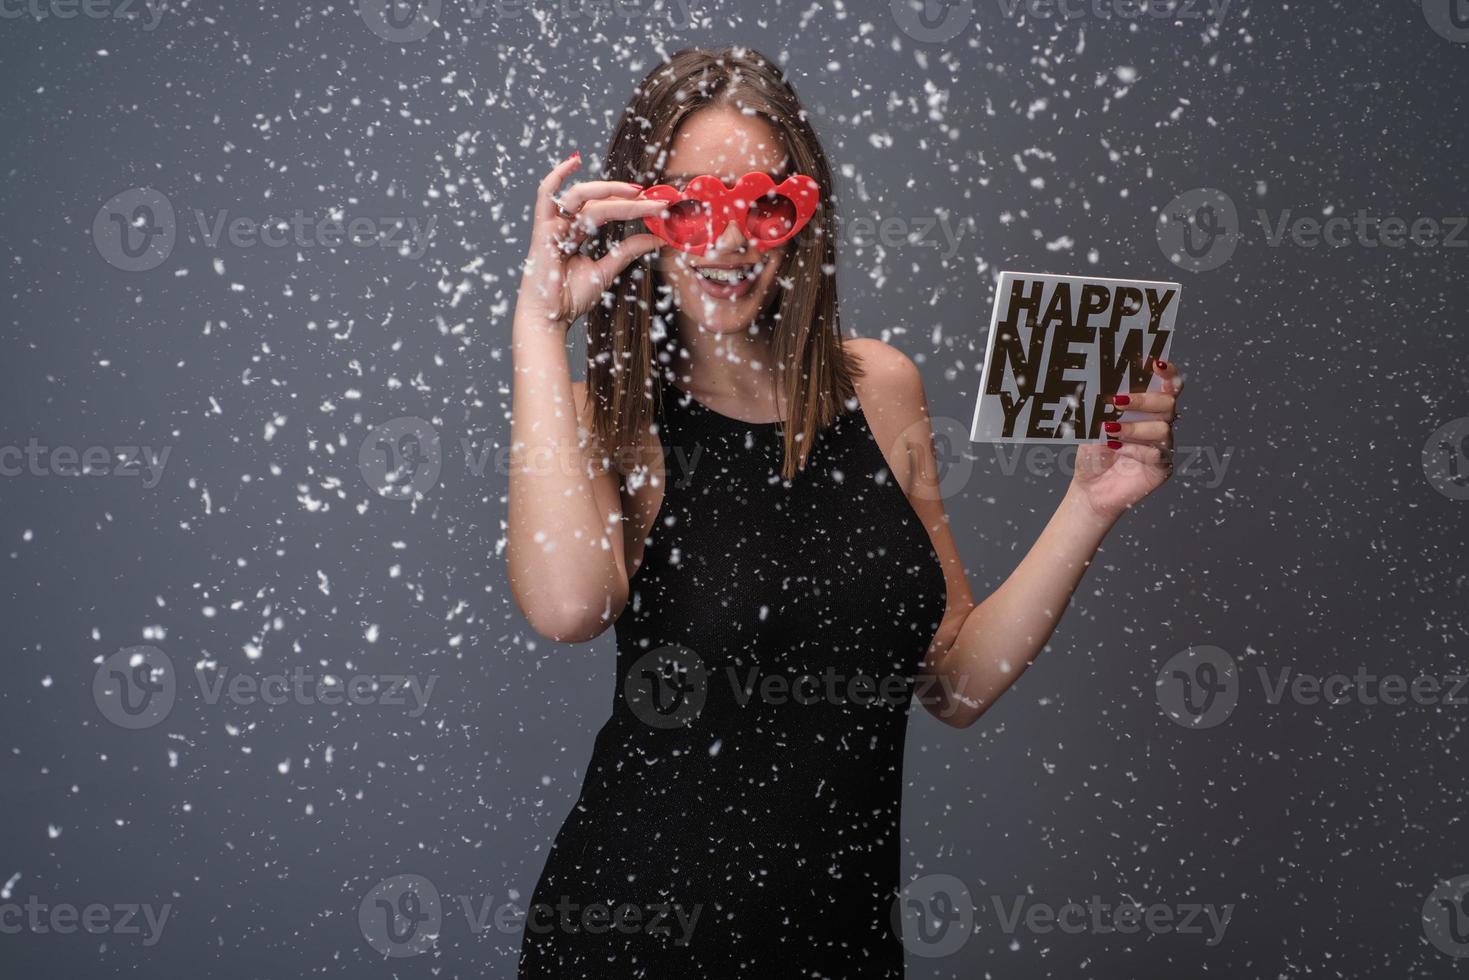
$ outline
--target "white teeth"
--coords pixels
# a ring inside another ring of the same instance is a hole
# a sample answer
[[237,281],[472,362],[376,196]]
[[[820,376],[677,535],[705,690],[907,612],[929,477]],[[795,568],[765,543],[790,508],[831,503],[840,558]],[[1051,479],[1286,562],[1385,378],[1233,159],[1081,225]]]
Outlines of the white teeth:
[[712,281],[732,284],[741,282],[746,276],[745,270],[739,269],[727,269],[701,268],[698,273],[703,277]]

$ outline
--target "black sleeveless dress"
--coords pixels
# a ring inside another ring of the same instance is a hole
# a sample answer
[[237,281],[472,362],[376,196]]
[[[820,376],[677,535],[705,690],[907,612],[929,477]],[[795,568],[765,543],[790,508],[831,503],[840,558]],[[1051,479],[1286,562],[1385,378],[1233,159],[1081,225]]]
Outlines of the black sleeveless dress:
[[860,408],[850,409],[818,437],[807,467],[788,483],[779,477],[783,450],[780,425],[739,422],[665,386],[659,427],[665,455],[665,495],[616,631],[619,681],[608,720],[598,735],[581,796],[557,837],[531,901],[521,951],[520,978],[545,978],[901,978],[904,953],[889,914],[899,880],[901,772],[914,675],[945,610],[945,580],[927,534],[890,471]]

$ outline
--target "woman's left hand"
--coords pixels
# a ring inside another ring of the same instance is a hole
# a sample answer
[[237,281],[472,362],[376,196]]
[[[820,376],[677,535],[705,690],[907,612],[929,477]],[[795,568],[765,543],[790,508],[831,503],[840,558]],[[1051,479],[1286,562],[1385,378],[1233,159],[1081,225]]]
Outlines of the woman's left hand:
[[1130,412],[1147,413],[1147,420],[1106,423],[1106,443],[1080,446],[1071,490],[1081,495],[1094,513],[1106,519],[1114,519],[1166,482],[1173,473],[1173,424],[1177,416],[1176,405],[1183,388],[1183,380],[1175,364],[1156,360],[1155,372],[1163,381],[1162,391],[1116,396],[1114,403]]

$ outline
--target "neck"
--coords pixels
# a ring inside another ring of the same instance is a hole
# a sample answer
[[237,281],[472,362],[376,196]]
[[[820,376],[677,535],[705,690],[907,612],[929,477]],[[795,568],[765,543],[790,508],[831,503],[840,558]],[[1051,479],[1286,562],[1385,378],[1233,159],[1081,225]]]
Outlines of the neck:
[[771,353],[771,329],[766,323],[728,333],[715,333],[704,328],[680,313],[678,317],[679,359],[674,366],[678,385],[703,400],[709,398],[749,405],[753,414],[778,414],[775,393],[775,366]]

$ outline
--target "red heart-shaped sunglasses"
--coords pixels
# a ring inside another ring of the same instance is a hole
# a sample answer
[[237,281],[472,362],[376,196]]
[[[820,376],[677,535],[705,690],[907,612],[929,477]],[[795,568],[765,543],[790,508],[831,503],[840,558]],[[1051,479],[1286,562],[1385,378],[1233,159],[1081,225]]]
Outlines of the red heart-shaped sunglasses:
[[687,253],[703,254],[732,221],[760,252],[772,249],[790,240],[811,220],[820,200],[820,187],[813,178],[799,174],[788,177],[778,185],[766,172],[749,172],[729,188],[716,176],[707,174],[694,177],[681,189],[663,183],[643,189],[640,198],[668,203],[667,216],[653,216],[642,219],[651,232],[672,246]]

